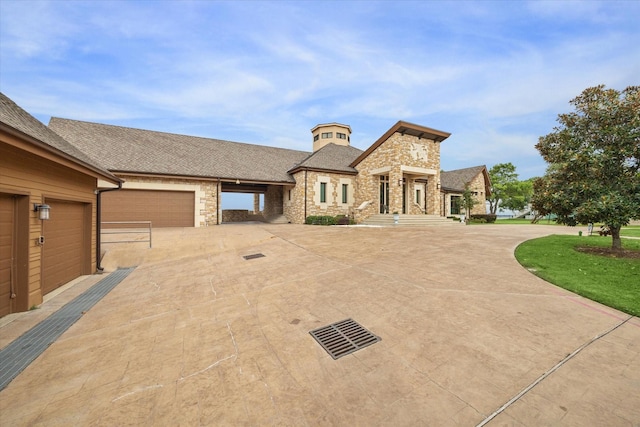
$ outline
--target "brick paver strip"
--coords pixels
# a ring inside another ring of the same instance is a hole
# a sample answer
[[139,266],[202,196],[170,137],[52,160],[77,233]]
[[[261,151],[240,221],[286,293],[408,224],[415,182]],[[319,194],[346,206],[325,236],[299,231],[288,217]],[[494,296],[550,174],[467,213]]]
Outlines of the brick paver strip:
[[34,327],[15,340],[0,351],[0,391],[4,389],[12,380],[43,352],[87,311],[104,297],[136,268],[128,268],[118,269],[91,287]]

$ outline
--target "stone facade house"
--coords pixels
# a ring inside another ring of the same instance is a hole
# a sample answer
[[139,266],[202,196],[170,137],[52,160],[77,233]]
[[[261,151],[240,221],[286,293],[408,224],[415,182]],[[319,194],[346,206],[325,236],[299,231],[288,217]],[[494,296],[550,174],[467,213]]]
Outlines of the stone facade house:
[[[311,129],[313,151],[302,151],[55,118],[46,126],[0,93],[0,288],[0,317],[42,303],[45,296],[75,278],[100,270],[100,228],[105,221],[152,221],[153,227],[203,227],[229,222],[253,220],[301,224],[310,216],[343,215],[360,224],[374,217],[389,218],[394,212],[409,217],[440,218],[451,214],[452,201],[469,184],[482,204],[490,186],[485,166],[448,172],[440,171],[440,146],[451,134],[400,120],[365,150],[351,146],[351,127],[337,123],[320,124]],[[226,193],[248,193],[254,195],[254,211],[222,211],[221,202]],[[260,210],[260,197],[265,201]]]
[[[335,123],[317,125],[312,129],[313,151],[308,152],[122,127],[57,118],[52,118],[49,127],[124,181],[121,191],[104,194],[104,219],[111,221],[151,220],[155,226],[208,226],[234,220],[254,219],[304,224],[306,217],[322,215],[345,215],[360,223],[374,215],[397,213],[408,215],[425,215],[440,216],[440,144],[451,134],[400,120],[365,151],[351,146],[351,130],[349,126]],[[253,212],[225,214],[220,207],[223,193],[253,193],[255,202]],[[261,193],[264,198],[264,209],[259,212],[257,200]]]
[[100,182],[116,189],[121,180],[112,174],[17,105],[0,92],[0,317],[12,313],[26,310],[41,303],[46,295],[79,276],[94,273],[98,268],[98,203]]
[[443,172],[441,174],[441,197],[440,201],[441,205],[440,213],[444,216],[456,216],[464,214],[461,201],[465,189],[469,188],[475,198],[476,202],[470,214],[486,214],[486,199],[491,193],[491,183],[486,166],[482,165],[473,167]]

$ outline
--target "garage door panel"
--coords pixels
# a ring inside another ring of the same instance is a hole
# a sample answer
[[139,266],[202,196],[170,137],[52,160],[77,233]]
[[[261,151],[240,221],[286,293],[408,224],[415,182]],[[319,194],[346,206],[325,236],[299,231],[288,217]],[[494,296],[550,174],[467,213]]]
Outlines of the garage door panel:
[[151,221],[153,227],[193,227],[195,212],[195,192],[155,190],[120,190],[102,194],[102,221],[108,222],[115,221]]
[[90,249],[85,247],[85,205],[81,203],[75,203],[56,201],[46,201],[51,207],[50,219],[43,223],[45,242],[43,249],[43,295],[50,292],[83,274],[85,261],[89,255],[85,252]]
[[14,232],[14,199],[10,196],[0,195],[0,317],[10,313],[11,311],[11,273],[13,241],[12,237]]

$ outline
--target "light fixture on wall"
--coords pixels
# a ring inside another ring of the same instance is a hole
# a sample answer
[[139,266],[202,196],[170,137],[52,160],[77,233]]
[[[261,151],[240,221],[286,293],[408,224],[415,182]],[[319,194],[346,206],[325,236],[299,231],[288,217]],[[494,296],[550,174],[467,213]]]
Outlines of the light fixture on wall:
[[41,220],[48,220],[49,218],[50,210],[50,206],[46,204],[35,204],[34,202],[34,212],[38,212],[38,218]]
[[402,186],[403,182],[403,179],[398,179],[398,186]]
[[437,182],[436,187],[438,189],[442,188],[441,187],[441,183],[439,182]]
[[235,183],[237,184],[240,184],[240,180],[238,179],[237,178]]

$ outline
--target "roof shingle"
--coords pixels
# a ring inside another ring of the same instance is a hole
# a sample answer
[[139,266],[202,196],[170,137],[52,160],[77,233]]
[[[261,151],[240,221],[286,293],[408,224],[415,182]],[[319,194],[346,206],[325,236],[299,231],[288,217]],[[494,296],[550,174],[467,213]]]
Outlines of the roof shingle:
[[100,159],[107,169],[113,172],[131,172],[166,175],[248,180],[274,182],[294,182],[293,177],[286,172],[310,156],[308,152],[183,135],[57,118],[51,118],[50,127],[93,158]]
[[440,177],[442,188],[447,190],[454,191],[464,192],[467,184],[480,173],[482,173],[486,168],[486,166],[482,165],[473,167],[449,171],[442,171]]
[[313,153],[302,162],[291,170],[306,169],[321,169],[342,172],[357,173],[357,170],[349,165],[364,151],[354,147],[338,145],[333,143],[330,143]]

